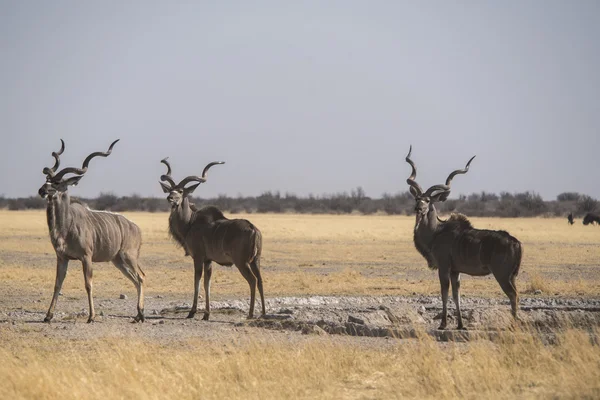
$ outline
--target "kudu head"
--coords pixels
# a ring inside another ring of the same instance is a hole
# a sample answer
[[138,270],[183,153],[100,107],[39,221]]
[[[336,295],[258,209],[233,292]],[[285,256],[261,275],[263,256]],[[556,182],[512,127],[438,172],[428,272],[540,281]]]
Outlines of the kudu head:
[[[202,183],[206,182],[207,178],[207,171],[214,165],[226,163],[223,161],[212,162],[206,165],[201,176],[192,175],[185,178],[177,184],[175,182],[171,176],[171,167],[168,161],[168,157],[160,161],[165,164],[168,172],[160,177],[160,184],[164,192],[168,194],[167,199],[173,208],[180,205],[184,198],[192,194],[197,187]],[[198,182],[196,183],[186,187],[190,182]]]
[[415,208],[416,216],[416,228],[418,228],[419,224],[436,202],[442,202],[446,200],[450,193],[450,185],[453,178],[458,174],[464,174],[468,172],[470,164],[475,157],[474,156],[469,160],[464,169],[455,170],[447,177],[445,184],[440,184],[432,186],[423,193],[423,191],[419,184],[415,181],[416,175],[416,168],[414,163],[410,158],[412,150],[412,146],[410,146],[410,150],[405,160],[412,168],[412,172],[407,181],[407,182],[410,187],[410,192],[416,200]]
[[[80,180],[88,169],[89,162],[95,157],[99,156],[106,157],[110,155],[114,146],[120,139],[115,140],[110,146],[107,152],[95,152],[90,154],[84,161],[81,168],[71,167],[64,168],[57,172],[60,162],[60,156],[64,152],[65,146],[64,142],[61,138],[61,149],[57,152],[53,152],[52,155],[55,159],[54,167],[44,167],[43,172],[46,176],[46,182],[40,188],[38,192],[42,198],[46,198],[50,201],[61,198],[66,193],[69,186],[73,185],[77,185]],[[75,176],[65,177],[68,174],[75,174]]]

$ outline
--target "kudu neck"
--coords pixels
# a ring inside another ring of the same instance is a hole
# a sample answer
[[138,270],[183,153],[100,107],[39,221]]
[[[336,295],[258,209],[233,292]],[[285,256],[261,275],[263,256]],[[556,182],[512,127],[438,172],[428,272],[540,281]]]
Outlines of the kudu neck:
[[170,218],[171,228],[179,232],[184,235],[187,234],[194,212],[191,207],[191,203],[187,197],[184,197],[178,206],[172,208],[171,216]]
[[70,212],[70,197],[67,191],[49,200],[47,206],[47,220],[50,233],[54,237],[62,236],[66,235],[71,219]]
[[423,216],[421,220],[415,228],[415,238],[422,242],[427,245],[433,237],[441,223],[438,218],[437,210],[433,204],[430,204],[427,213]]
[[176,213],[180,220],[187,223],[191,220],[193,213],[193,211],[191,207],[191,204],[188,197],[184,197],[181,202],[176,208]]

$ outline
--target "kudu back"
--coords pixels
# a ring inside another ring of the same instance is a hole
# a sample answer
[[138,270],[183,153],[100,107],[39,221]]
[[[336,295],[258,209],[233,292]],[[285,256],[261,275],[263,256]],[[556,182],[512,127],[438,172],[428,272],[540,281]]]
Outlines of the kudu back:
[[414,242],[417,249],[426,260],[430,269],[437,269],[441,286],[443,308],[440,329],[445,329],[447,325],[447,305],[449,286],[452,285],[452,293],[456,308],[459,329],[464,329],[460,307],[460,273],[476,276],[482,276],[493,274],[510,301],[513,316],[517,319],[518,295],[515,280],[518,274],[522,257],[522,245],[518,240],[505,231],[475,229],[465,215],[453,214],[445,221],[439,218],[434,203],[446,201],[450,193],[450,184],[455,175],[467,173],[471,162],[475,157],[471,158],[464,169],[452,171],[444,184],[434,185],[424,192],[416,180],[416,166],[410,158],[412,145],[405,160],[412,167],[412,173],[407,180],[410,190],[416,202],[415,206],[416,218],[414,232]]
[[[107,152],[94,152],[85,159],[81,168],[69,167],[57,172],[60,162],[60,156],[64,151],[64,141],[60,140],[62,144],[60,151],[51,153],[56,162],[52,168],[44,168],[43,172],[46,176],[46,181],[38,191],[40,196],[47,199],[47,220],[51,242],[55,250],[57,258],[57,270],[53,297],[44,322],[50,322],[53,317],[58,296],[65,278],[69,261],[78,260],[82,262],[86,289],[89,305],[89,315],[88,322],[92,322],[95,317],[92,280],[93,273],[92,262],[112,262],[135,285],[138,295],[138,311],[135,321],[144,321],[144,273],[139,264],[138,260],[142,239],[141,232],[138,226],[119,214],[103,211],[92,210],[81,204],[71,202],[68,189],[72,185],[77,185],[87,170],[90,161],[97,156],[108,157],[118,140],[112,143]],[[68,174],[76,175],[64,178]]]
[[[206,182],[207,172],[211,166],[225,162],[211,162],[205,167],[201,176],[189,176],[176,184],[171,175],[171,167],[166,158],[160,161],[168,167],[167,173],[161,176],[161,186],[164,192],[168,194],[167,199],[171,205],[169,220],[169,231],[171,236],[184,250],[186,255],[190,255],[194,261],[194,299],[188,318],[193,318],[197,311],[200,279],[204,273],[205,307],[203,319],[208,321],[210,313],[210,285],[213,261],[221,265],[228,266],[235,265],[250,286],[251,299],[248,319],[253,317],[255,302],[255,291],[257,286],[261,297],[262,315],[266,313],[260,265],[262,245],[261,231],[250,222],[244,219],[227,219],[220,210],[212,206],[205,207],[198,209],[190,202],[189,197],[200,183]],[[197,182],[187,187],[190,182]]]

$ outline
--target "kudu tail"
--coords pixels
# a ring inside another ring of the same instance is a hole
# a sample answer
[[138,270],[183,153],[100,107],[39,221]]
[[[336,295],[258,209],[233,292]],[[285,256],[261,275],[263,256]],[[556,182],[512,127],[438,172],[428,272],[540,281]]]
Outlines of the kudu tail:
[[522,244],[517,240],[515,244],[514,245],[514,261],[513,270],[511,274],[512,277],[516,277],[518,275],[520,268],[523,253]]
[[260,258],[261,254],[262,246],[262,234],[256,227],[252,227],[254,228],[252,232],[250,243],[250,251],[251,257],[250,262]]

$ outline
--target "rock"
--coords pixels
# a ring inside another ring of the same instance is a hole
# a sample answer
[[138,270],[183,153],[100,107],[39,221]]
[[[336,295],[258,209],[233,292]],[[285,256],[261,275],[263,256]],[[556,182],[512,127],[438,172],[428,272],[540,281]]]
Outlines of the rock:
[[120,294],[119,298],[122,299],[126,299],[124,300],[128,299],[128,296],[125,294]]
[[319,335],[321,336],[328,335],[328,333],[320,327],[316,325],[307,325],[302,328],[302,334],[309,335]]
[[534,295],[541,295],[542,293],[542,291],[538,289],[534,291]]
[[157,295],[156,298],[161,299],[164,297],[161,295]]
[[158,312],[155,308],[153,311],[152,309],[151,315],[158,315]]
[[161,320],[157,323],[162,324],[166,323],[165,322],[164,320]]
[[293,316],[289,314],[266,314],[259,317],[260,319],[269,320],[286,320],[293,319]]
[[354,323],[356,324],[365,325],[365,321],[363,319],[350,315],[348,317],[348,322]]
[[100,311],[99,315],[103,317],[105,315],[103,310],[101,311]]

